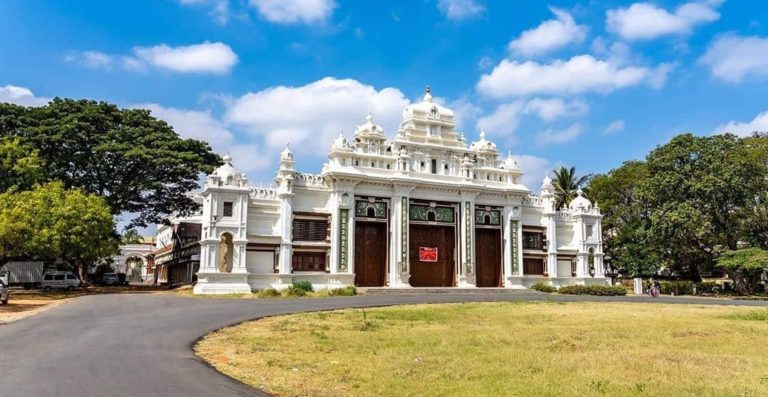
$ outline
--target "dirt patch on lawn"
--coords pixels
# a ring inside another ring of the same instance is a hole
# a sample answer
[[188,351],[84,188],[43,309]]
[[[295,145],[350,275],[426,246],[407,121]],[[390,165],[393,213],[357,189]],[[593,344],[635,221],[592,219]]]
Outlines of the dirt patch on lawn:
[[48,300],[40,299],[10,299],[7,305],[0,306],[0,325],[11,323],[36,314],[65,303],[72,299],[52,299]]

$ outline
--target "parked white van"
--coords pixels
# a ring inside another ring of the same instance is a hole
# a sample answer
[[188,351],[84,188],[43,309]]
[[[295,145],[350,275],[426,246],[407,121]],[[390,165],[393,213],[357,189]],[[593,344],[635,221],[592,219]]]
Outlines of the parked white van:
[[80,280],[72,273],[68,271],[57,271],[53,272],[48,272],[44,274],[41,286],[43,290],[47,292],[53,289],[65,289],[69,291],[73,290],[81,284]]

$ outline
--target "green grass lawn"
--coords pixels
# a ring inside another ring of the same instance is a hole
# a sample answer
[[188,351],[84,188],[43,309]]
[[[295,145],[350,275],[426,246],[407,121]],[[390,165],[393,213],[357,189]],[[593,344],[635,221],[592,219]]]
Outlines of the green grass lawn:
[[196,347],[196,353],[223,372],[243,382],[282,396],[712,396],[768,396],[768,309],[702,306],[618,303],[545,303],[486,303],[425,305],[370,309],[357,309],[281,316],[249,322],[208,335]]

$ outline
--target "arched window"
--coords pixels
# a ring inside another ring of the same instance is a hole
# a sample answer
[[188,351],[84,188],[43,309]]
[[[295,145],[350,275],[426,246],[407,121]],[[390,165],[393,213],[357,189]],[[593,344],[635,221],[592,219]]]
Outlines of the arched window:
[[372,218],[376,217],[375,213],[375,209],[372,207],[368,207],[367,210],[367,217]]
[[429,210],[427,214],[427,220],[432,222],[436,221],[436,215],[434,211],[433,210]]
[[437,170],[437,161],[436,159],[432,159],[431,162],[431,172],[432,174],[436,174]]

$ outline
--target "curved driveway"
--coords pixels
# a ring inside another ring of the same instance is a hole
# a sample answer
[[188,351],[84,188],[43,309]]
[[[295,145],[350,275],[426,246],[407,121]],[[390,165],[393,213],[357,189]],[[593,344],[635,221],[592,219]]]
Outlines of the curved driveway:
[[[590,297],[547,295],[530,292],[515,292],[499,294],[426,294],[366,296],[318,299],[273,299],[251,300],[185,298],[166,294],[133,294],[85,296],[67,304],[12,324],[0,325],[0,396],[189,396],[216,397],[265,395],[258,391],[225,377],[208,366],[194,355],[191,347],[198,338],[216,329],[250,319],[292,312],[414,303],[434,303],[480,301],[515,301],[528,300],[649,302],[648,298],[626,297]],[[768,302],[712,300],[708,299],[662,298],[653,302],[730,305],[765,306]]]

